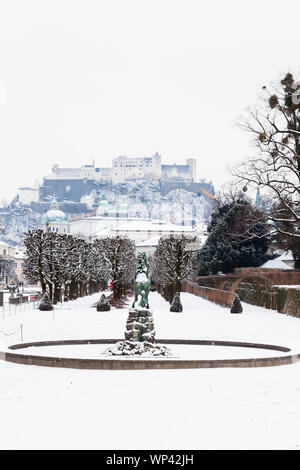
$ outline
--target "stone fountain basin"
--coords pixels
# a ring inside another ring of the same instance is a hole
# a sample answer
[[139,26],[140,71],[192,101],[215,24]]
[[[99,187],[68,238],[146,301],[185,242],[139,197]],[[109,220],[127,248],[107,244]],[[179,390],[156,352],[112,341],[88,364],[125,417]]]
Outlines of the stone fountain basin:
[[100,339],[96,340],[74,340],[50,341],[19,344],[10,346],[9,350],[17,350],[18,354],[28,356],[42,356],[58,358],[91,359],[91,360],[102,359],[107,359],[112,360],[119,359],[126,360],[130,359],[134,360],[147,359],[151,361],[162,360],[167,361],[171,359],[183,360],[212,360],[241,359],[274,357],[278,357],[280,351],[281,355],[285,356],[291,349],[280,346],[262,344],[207,340],[157,340],[156,343],[161,344],[168,345],[172,352],[172,356],[152,358],[133,356],[104,356],[102,353],[107,349],[120,340]]

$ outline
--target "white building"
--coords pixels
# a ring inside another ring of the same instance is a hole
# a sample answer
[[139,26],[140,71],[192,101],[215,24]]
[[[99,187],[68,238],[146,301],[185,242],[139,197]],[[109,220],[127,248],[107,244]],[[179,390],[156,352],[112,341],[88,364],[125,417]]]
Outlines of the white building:
[[9,245],[6,243],[2,241],[0,241],[0,256],[5,258],[6,257],[10,258],[14,258],[15,254],[15,249],[13,246]]
[[50,178],[57,179],[91,179],[100,182],[111,182],[111,178],[112,170],[111,168],[105,168],[95,167],[94,163],[91,165],[84,165],[79,168],[60,168],[58,164],[52,166],[52,174]]
[[161,165],[162,179],[168,181],[176,181],[193,182],[197,182],[196,165],[196,159],[191,159],[186,159],[186,165],[169,164],[165,164]]
[[51,208],[42,216],[43,229],[48,232],[52,231],[58,233],[69,233],[69,223],[67,219],[66,214],[62,211],[58,209],[58,202],[54,199],[51,204]]
[[[77,220],[68,223],[68,233],[69,233],[75,236],[82,236],[90,240],[96,239],[99,232],[106,235],[110,235],[112,232],[117,230],[118,226],[124,222],[124,219],[114,216],[101,216],[97,215],[95,216],[87,217]],[[129,218],[126,220],[134,220]],[[57,223],[55,226],[59,226]]]
[[24,187],[20,187],[18,190],[18,198],[20,203],[26,206],[26,205],[30,205],[31,202],[38,202],[39,200],[39,190],[38,188]]
[[25,254],[22,248],[12,246],[0,240],[0,257],[3,259],[8,260],[13,262],[13,268],[10,274],[6,279],[2,279],[1,286],[2,284],[2,288],[5,287],[6,281],[9,283],[23,282],[23,286],[27,285],[27,281],[23,273],[23,265],[25,258]]
[[195,227],[184,225],[177,225],[161,221],[149,220],[131,217],[101,216],[98,215],[90,217],[86,217],[75,221],[70,221],[58,220],[58,218],[52,218],[52,210],[49,218],[48,213],[47,224],[47,230],[59,233],[69,233],[75,236],[81,236],[91,241],[102,237],[119,235],[126,236],[137,244],[156,237],[160,238],[162,235],[179,234],[195,235],[199,238],[201,234]]
[[165,235],[176,234],[197,235],[197,233],[192,226],[187,226],[177,225],[161,221],[157,221],[141,219],[128,219],[121,221],[121,218],[118,224],[114,224],[110,227],[104,227],[104,229],[97,231],[91,236],[91,240],[103,237],[104,236],[114,236],[118,235],[127,236],[131,240],[138,244],[154,237],[160,237]]
[[118,157],[113,159],[112,170],[112,182],[115,184],[123,182],[127,180],[142,179],[148,177],[152,177],[156,179],[161,178],[161,156],[157,153],[151,157],[132,158],[123,156]]
[[136,256],[137,256],[139,252],[145,252],[147,256],[151,258],[153,256],[158,244],[160,237],[161,236],[154,236],[150,238],[140,242],[136,242],[135,247],[135,252]]

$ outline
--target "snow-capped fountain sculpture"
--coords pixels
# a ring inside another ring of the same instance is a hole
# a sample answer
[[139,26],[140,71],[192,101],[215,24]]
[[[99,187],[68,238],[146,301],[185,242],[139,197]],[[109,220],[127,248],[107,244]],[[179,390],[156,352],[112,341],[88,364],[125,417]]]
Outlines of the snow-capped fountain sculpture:
[[155,343],[155,334],[153,316],[152,312],[149,308],[148,296],[150,289],[150,278],[149,267],[146,254],[142,251],[138,256],[135,279],[134,283],[135,297],[132,306],[129,310],[126,326],[125,337],[125,341],[120,341],[104,352],[105,355],[148,356],[169,356],[172,354],[170,350],[164,346]]

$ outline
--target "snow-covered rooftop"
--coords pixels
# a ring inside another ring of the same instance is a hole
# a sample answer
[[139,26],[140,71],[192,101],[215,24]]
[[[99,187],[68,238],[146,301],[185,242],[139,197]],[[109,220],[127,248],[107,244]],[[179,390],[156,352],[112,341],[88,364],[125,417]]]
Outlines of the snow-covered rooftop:
[[274,253],[279,255],[277,259],[276,257],[277,260],[288,261],[294,261],[293,255],[291,250],[287,251],[278,250]]
[[133,221],[129,221],[125,223],[120,224],[115,230],[122,231],[139,231],[158,232],[156,231],[163,232],[194,232],[192,226],[177,225],[169,223],[156,223],[152,221],[138,220]]
[[44,216],[45,221],[50,222],[62,222],[67,221],[67,219],[66,214],[62,211],[58,209],[49,209]]
[[274,269],[288,270],[292,270],[294,268],[292,268],[282,261],[281,259],[277,258],[276,259],[270,260],[259,267],[263,268]]
[[162,238],[159,236],[155,236],[140,242],[136,242],[136,246],[139,247],[144,247],[157,246],[160,238]]

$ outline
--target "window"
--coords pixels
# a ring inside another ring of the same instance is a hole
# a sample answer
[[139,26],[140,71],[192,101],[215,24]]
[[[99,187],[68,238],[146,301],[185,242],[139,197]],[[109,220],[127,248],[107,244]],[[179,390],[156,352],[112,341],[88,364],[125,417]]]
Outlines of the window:
[[6,249],[4,249],[3,252],[3,256],[6,256]]

